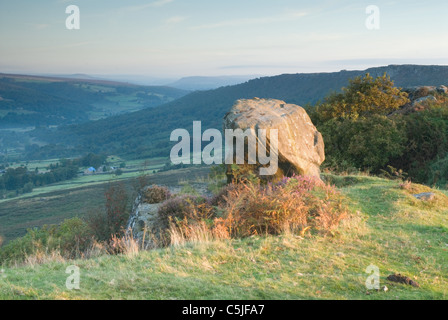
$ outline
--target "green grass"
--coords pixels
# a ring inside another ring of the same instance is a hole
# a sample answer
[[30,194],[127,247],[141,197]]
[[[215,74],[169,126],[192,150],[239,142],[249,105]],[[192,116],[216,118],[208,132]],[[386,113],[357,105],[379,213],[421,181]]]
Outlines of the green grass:
[[59,159],[50,159],[46,160],[39,160],[23,161],[10,165],[11,168],[15,168],[19,167],[23,165],[28,167],[29,170],[33,170],[37,167],[40,171],[44,171],[48,170],[46,168],[52,164],[57,164],[59,161]]
[[[137,95],[140,93],[145,93],[143,92],[135,92],[131,94],[122,94],[110,95],[105,98],[104,101],[91,104],[94,106],[94,110],[89,112],[89,116],[90,120],[96,120],[108,117],[108,116],[113,115],[121,114],[138,111],[143,109],[147,106],[143,100]],[[154,94],[152,95],[157,96],[163,99],[172,100],[159,94]],[[102,91],[111,93],[113,91],[106,91]]]
[[[334,236],[309,235],[304,238],[292,235],[258,237],[236,240],[187,245],[180,247],[141,252],[136,256],[104,256],[88,260],[53,262],[41,265],[31,265],[4,269],[5,278],[0,277],[0,299],[370,299],[448,299],[448,198],[438,190],[435,202],[421,202],[411,196],[414,191],[428,191],[427,187],[415,186],[411,192],[400,188],[397,182],[369,177],[352,177],[352,183],[344,186],[341,190],[347,197],[352,213],[341,225]],[[365,284],[368,275],[364,270],[372,263],[380,268],[381,285],[390,288],[387,292],[366,289]],[[75,264],[81,268],[81,289],[72,291],[65,289],[66,267]],[[389,282],[385,279],[392,273],[403,273],[420,283],[419,288]]]

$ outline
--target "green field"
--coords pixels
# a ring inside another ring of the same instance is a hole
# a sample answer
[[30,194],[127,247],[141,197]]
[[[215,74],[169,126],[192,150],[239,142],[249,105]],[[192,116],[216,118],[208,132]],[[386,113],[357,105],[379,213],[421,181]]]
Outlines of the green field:
[[[84,175],[82,172],[77,178],[41,187],[34,188],[32,192],[20,195],[21,196],[15,196],[13,191],[10,196],[14,198],[0,199],[0,203],[21,199],[25,199],[31,197],[56,191],[66,190],[86,186],[91,186],[108,182],[118,181],[131,179],[143,174],[151,174],[163,167],[168,160],[165,158],[156,158],[126,161],[116,156],[110,156],[107,161],[109,166],[119,167],[122,162],[126,163],[126,167],[121,169],[123,173],[120,175],[115,175],[112,171],[108,173],[101,173],[90,175]],[[15,168],[22,166],[27,166],[29,170],[33,170],[37,167],[40,172],[45,172],[50,164],[56,164],[60,161],[57,159],[51,159],[47,160],[44,160],[13,163],[10,167]],[[80,168],[83,171],[87,168]]]
[[91,103],[94,109],[89,112],[89,120],[98,120],[113,115],[115,115],[138,111],[146,107],[146,101],[137,95],[140,94],[157,97],[162,101],[169,102],[173,100],[172,98],[164,96],[165,95],[154,93],[148,93],[143,90],[141,91],[135,91],[129,94],[122,93],[118,93],[116,88],[107,86],[87,84],[80,84],[76,86],[87,91],[103,94],[107,94],[103,102],[95,103]]
[[[331,237],[308,233],[305,238],[294,235],[255,237],[245,239],[192,244],[150,251],[143,251],[135,255],[103,256],[86,260],[49,262],[42,265],[33,265],[10,268],[4,267],[4,278],[0,277],[0,299],[366,299],[370,300],[425,299],[448,299],[448,198],[436,189],[436,201],[422,202],[414,198],[409,191],[400,188],[398,182],[378,178],[353,176],[345,177],[330,177],[348,198],[351,214]],[[371,263],[380,269],[380,287],[387,286],[387,291],[366,290],[365,284],[368,276],[366,269]],[[66,267],[76,265],[80,268],[81,280],[80,290],[69,290],[64,286],[67,278]],[[387,281],[387,276],[394,273],[400,273],[410,277],[420,284],[419,288]],[[418,186],[414,191],[429,191],[428,187]]]

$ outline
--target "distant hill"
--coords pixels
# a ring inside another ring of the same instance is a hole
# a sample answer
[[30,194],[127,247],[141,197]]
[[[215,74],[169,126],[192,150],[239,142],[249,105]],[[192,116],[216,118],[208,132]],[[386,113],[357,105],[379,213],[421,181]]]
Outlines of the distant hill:
[[91,151],[125,155],[132,157],[163,156],[169,155],[172,144],[169,140],[171,131],[177,128],[184,128],[191,130],[192,122],[196,120],[202,120],[203,128],[222,128],[222,119],[237,99],[258,97],[279,99],[302,106],[308,103],[313,104],[327,95],[330,91],[337,91],[348,84],[349,79],[369,72],[372,76],[377,76],[387,72],[395,82],[397,86],[405,87],[448,84],[448,66],[391,65],[386,67],[373,68],[362,71],[344,71],[332,73],[298,74],[288,74],[271,77],[258,78],[239,85],[224,87],[214,90],[195,92],[162,106],[80,125],[68,126],[61,128],[55,132],[41,130],[34,133],[38,138],[54,143],[62,143],[77,146],[77,150]]
[[85,80],[101,80],[101,79],[85,74],[42,74],[40,75],[36,75],[37,77],[54,78],[72,79]]
[[205,90],[216,89],[220,87],[240,84],[252,79],[260,77],[256,75],[245,75],[243,76],[229,76],[209,77],[205,77],[197,76],[181,78],[181,79],[175,82],[166,85],[175,88],[193,91],[201,90]]
[[38,76],[0,74],[0,129],[14,127],[72,124],[95,120],[114,115],[127,113],[158,106],[186,95],[188,91],[161,86],[155,87],[132,85],[124,83],[94,79],[86,75],[56,76],[48,77]]

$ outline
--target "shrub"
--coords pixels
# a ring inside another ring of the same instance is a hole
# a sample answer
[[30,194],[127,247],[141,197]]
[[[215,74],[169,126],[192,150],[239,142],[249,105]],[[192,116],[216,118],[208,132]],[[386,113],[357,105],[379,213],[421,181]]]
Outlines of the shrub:
[[427,183],[430,185],[435,185],[448,189],[448,153],[444,158],[440,159],[437,160],[431,163],[429,169],[429,174]]
[[142,198],[143,202],[151,204],[159,203],[163,202],[171,197],[171,194],[168,188],[160,186],[154,185],[143,189],[142,194]]
[[404,117],[403,118],[402,126],[405,131],[407,140],[403,154],[391,163],[394,167],[402,169],[408,173],[412,180],[422,183],[427,183],[431,178],[432,173],[430,167],[438,159],[443,159],[448,151],[448,107],[438,107],[436,106],[420,112],[416,112]]
[[434,91],[431,91],[429,87],[423,86],[424,87],[419,87],[418,89],[414,91],[413,95],[413,99],[415,100],[429,95]]
[[228,182],[236,183],[248,181],[257,184],[261,182],[260,177],[256,174],[257,165],[244,164],[230,164],[232,165],[227,165],[227,169],[226,173]]
[[67,219],[60,225],[43,226],[41,229],[29,229],[26,235],[10,242],[0,250],[0,263],[23,263],[28,257],[33,256],[53,255],[68,259],[81,257],[84,250],[91,245],[93,238],[90,230],[86,222],[79,218]]
[[78,218],[72,218],[64,221],[56,230],[55,236],[59,239],[59,246],[63,254],[64,255],[69,254],[70,257],[75,257],[79,256],[91,245],[94,238],[91,230],[85,220]]
[[137,239],[136,241],[132,236],[128,235],[123,235],[122,237],[118,237],[115,235],[113,235],[107,246],[107,252],[110,254],[123,254],[130,258],[134,257],[139,253],[140,249]]
[[209,177],[208,190],[214,194],[218,194],[221,190],[226,184],[227,179],[226,174],[226,165],[224,164],[220,164],[222,165],[218,165],[211,167]]
[[350,119],[355,119],[361,116],[366,116],[376,114],[385,115],[395,110],[409,102],[408,94],[395,87],[394,84],[386,74],[375,79],[368,74],[363,77],[360,76],[350,80],[349,86],[342,89],[342,93],[337,93],[331,94],[325,99],[324,103],[317,106],[317,118],[321,121],[326,121],[337,118]]
[[228,197],[229,197],[229,193],[233,191],[237,188],[237,184],[235,184],[231,183],[221,188],[215,195],[208,199],[209,204],[213,206],[221,206],[225,205],[225,203]]
[[181,195],[193,195],[200,196],[200,192],[199,192],[191,185],[187,183],[183,183],[183,185],[180,192],[178,193]]
[[283,178],[279,183],[262,185],[248,181],[237,184],[230,184],[222,189],[220,193],[207,201],[201,197],[183,196],[170,199],[162,204],[158,212],[159,225],[163,228],[168,239],[164,244],[178,244],[187,241],[208,241],[214,239],[240,238],[255,235],[271,234],[276,235],[286,231],[303,233],[311,229],[325,233],[331,232],[346,215],[347,210],[342,197],[333,186],[325,184],[318,178],[306,176],[294,176],[290,178]]
[[374,115],[368,118],[348,119],[338,120],[334,119],[323,124],[319,128],[324,137],[326,152],[326,160],[324,165],[333,169],[346,170],[350,168],[355,168],[377,172],[384,167],[394,159],[402,156],[405,148],[406,135],[405,130],[398,122],[385,116]]
[[126,189],[123,183],[115,183],[117,184],[110,185],[108,190],[105,192],[106,202],[106,214],[107,220],[106,222],[109,228],[108,228],[111,235],[116,235],[120,233],[125,225],[129,217],[128,206],[128,198]]
[[91,212],[85,217],[96,239],[100,241],[105,241],[110,240],[113,235],[119,235],[123,232],[126,223],[129,217],[128,204],[128,198],[126,189],[123,183],[110,184],[109,187],[105,192],[106,203],[104,211]]
[[29,182],[25,184],[23,188],[23,193],[31,193],[33,190],[34,184],[31,182]]
[[386,170],[381,169],[381,172],[380,177],[391,180],[398,180],[405,181],[408,175],[407,173],[403,172],[402,168],[397,170],[397,169],[389,165],[388,165]]
[[184,195],[176,197],[167,200],[159,207],[157,215],[158,225],[161,230],[166,230],[170,227],[170,223],[178,221],[186,220],[190,222],[198,221],[212,218],[213,214],[213,211],[211,207],[203,197],[188,195]]
[[286,178],[276,185],[259,186],[252,183],[240,184],[229,190],[226,199],[226,215],[220,223],[226,226],[233,237],[244,237],[259,234],[279,234],[285,231],[297,232],[301,230],[306,230],[310,227],[323,232],[330,232],[346,214],[346,209],[343,204],[341,196],[334,187],[325,184],[317,178],[295,176],[291,178]]

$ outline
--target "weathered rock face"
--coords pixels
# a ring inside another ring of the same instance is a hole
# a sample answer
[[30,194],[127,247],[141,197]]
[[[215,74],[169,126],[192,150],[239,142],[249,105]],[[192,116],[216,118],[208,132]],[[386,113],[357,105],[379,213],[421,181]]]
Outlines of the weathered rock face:
[[436,195],[435,193],[428,192],[426,193],[422,193],[413,195],[415,198],[424,201],[430,201],[434,199]]
[[[154,203],[154,198],[148,200],[148,192],[146,192],[155,186],[147,186],[140,191],[134,202],[130,216],[127,223],[126,230],[127,234],[130,235],[141,244],[144,242],[144,248],[152,248],[156,246],[155,242],[159,237],[160,231],[158,217],[158,212],[159,208],[166,199],[159,197],[159,203]],[[210,196],[209,192],[207,188],[207,183],[193,183],[192,186],[197,193],[206,196]],[[181,185],[176,186],[166,187],[167,190],[174,196],[183,190]]]
[[437,92],[443,94],[448,94],[448,87],[447,87],[443,85],[442,85],[437,88]]
[[393,112],[392,115],[397,114],[408,114],[421,111],[426,110],[431,103],[437,103],[438,99],[434,95],[438,94],[443,96],[448,94],[448,87],[442,85],[438,87],[432,86],[424,86],[408,88],[403,89],[409,96],[410,102],[403,106],[399,109]]
[[[298,174],[316,176],[320,177],[320,164],[325,160],[324,147],[324,142],[321,134],[313,124],[305,110],[299,106],[285,103],[284,101],[272,99],[263,99],[256,98],[248,99],[238,100],[224,118],[224,129],[241,129],[244,131],[248,129],[254,129],[256,133],[260,129],[268,130],[273,129],[278,129],[278,169],[276,174],[268,180],[275,180],[284,175]],[[255,172],[260,169],[260,165],[256,165]],[[247,154],[247,145],[245,151]]]
[[141,243],[145,237],[145,247],[153,247],[154,245],[152,237],[147,237],[148,234],[152,234],[156,229],[157,223],[156,219],[157,217],[157,213],[160,203],[153,204],[149,204],[144,201],[144,197],[140,193],[135,200],[133,206],[131,214],[126,227],[127,233],[133,236],[133,238],[137,240]]

